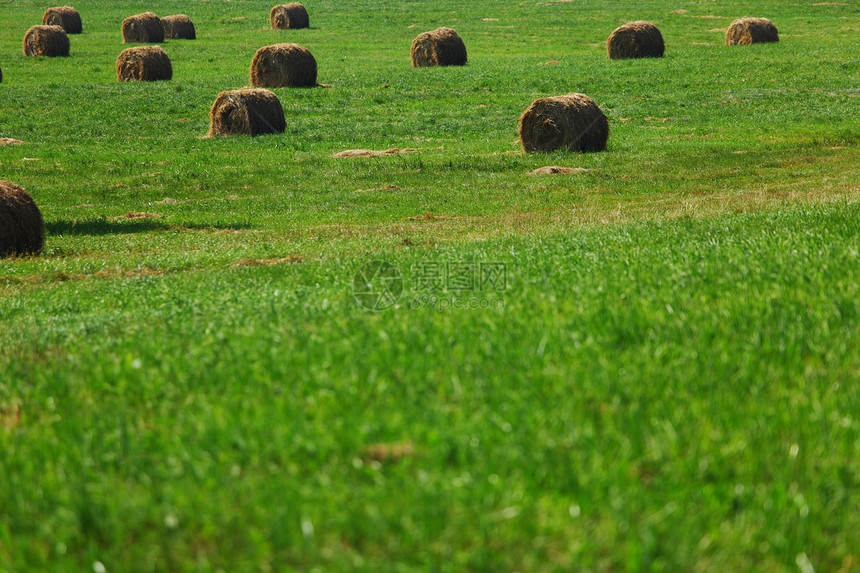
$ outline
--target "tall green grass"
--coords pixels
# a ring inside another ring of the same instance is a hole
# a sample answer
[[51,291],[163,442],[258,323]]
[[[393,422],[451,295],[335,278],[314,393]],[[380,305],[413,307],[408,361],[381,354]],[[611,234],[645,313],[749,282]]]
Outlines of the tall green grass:
[[[855,571],[860,561],[860,434],[858,376],[858,107],[857,6],[837,4],[720,4],[637,2],[307,2],[312,29],[282,32],[266,29],[269,6],[253,1],[129,4],[90,0],[74,4],[84,19],[84,35],[71,37],[71,58],[24,58],[19,43],[45,6],[13,0],[0,7],[0,135],[27,142],[0,148],[0,176],[28,188],[45,214],[48,242],[42,256],[0,261],[0,571],[810,571]],[[208,110],[220,90],[243,87],[256,48],[291,40],[314,52],[325,88],[276,91],[287,113],[287,132],[273,137],[205,139]],[[517,152],[516,119],[534,98],[574,91],[590,94],[611,118],[610,144],[605,153],[527,155]],[[122,18],[147,10],[190,15],[200,39],[162,44],[174,63],[174,80],[151,85],[115,82]],[[667,56],[660,60],[609,62],[603,42],[614,27],[633,18],[654,20],[666,38]],[[411,38],[442,24],[457,29],[470,53],[465,68],[413,69],[408,64]],[[356,274],[373,261],[387,262],[401,280],[395,306],[372,313],[355,298]],[[429,289],[425,269],[491,264],[505,268],[503,283],[463,289]],[[776,22],[783,40],[775,45],[724,47],[719,30],[739,16],[765,16]],[[396,147],[417,152],[372,159],[333,159],[343,149]],[[551,163],[590,170],[573,176],[538,177],[527,172]]]

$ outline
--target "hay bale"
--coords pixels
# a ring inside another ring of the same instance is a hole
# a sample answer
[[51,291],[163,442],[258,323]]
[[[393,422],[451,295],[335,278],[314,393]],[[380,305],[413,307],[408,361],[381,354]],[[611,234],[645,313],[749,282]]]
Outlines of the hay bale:
[[265,89],[241,89],[233,91],[224,91],[219,94],[210,111],[211,126],[208,136],[219,136],[243,134],[252,136],[269,133],[283,133],[286,126],[284,113],[281,103],[274,93]]
[[645,21],[634,21],[625,24],[615,29],[610,35],[607,41],[607,51],[610,59],[614,60],[619,59],[657,57],[663,57],[665,49],[664,40],[659,30],[653,23]]
[[23,188],[13,183],[0,179],[0,257],[11,255],[35,254],[41,251],[44,245],[44,237],[45,229],[41,213],[33,200]]
[[122,23],[122,27],[123,43],[159,43],[164,41],[164,29],[158,16],[151,12],[147,12],[126,18]]
[[550,151],[566,148],[572,151],[599,151],[605,149],[609,133],[609,126],[607,118],[594,101],[586,95],[576,93],[562,96],[543,98],[534,101],[520,118],[519,139],[525,152]]
[[160,19],[164,32],[165,39],[181,39],[196,40],[196,31],[193,23],[187,15],[179,14],[164,17]]
[[68,56],[70,47],[69,40],[63,28],[59,26],[36,25],[31,27],[25,35],[23,42],[23,50],[25,56],[45,56],[49,57]]
[[43,15],[42,25],[54,25],[62,27],[67,34],[78,34],[82,33],[82,22],[80,14],[73,8],[68,6],[48,8]]
[[273,88],[282,87],[311,87],[317,85],[317,63],[312,54],[305,48],[296,44],[288,43],[267,46],[259,49],[253,58],[250,70],[250,82],[252,86]]
[[778,30],[775,25],[769,20],[765,18],[740,18],[732,22],[726,32],[725,45],[747,45],[758,43],[779,42]]
[[272,8],[270,12],[270,21],[272,29],[297,29],[309,27],[309,16],[304,6],[299,3],[288,3],[290,4],[277,5]]
[[155,81],[172,79],[172,65],[170,59],[162,48],[158,46],[140,46],[126,49],[122,51],[117,60],[116,65],[117,80],[121,82],[126,81]]
[[412,67],[463,65],[467,64],[467,54],[465,45],[455,30],[443,27],[429,32],[422,33],[414,39],[411,48]]

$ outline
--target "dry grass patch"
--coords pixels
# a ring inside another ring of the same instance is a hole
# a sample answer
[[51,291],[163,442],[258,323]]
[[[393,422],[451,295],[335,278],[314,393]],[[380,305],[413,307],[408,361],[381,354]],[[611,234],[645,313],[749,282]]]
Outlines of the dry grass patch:
[[409,148],[399,149],[396,147],[381,151],[362,149],[346,150],[332,155],[336,158],[355,157],[375,157],[391,155],[397,155],[417,152],[419,149]]
[[231,268],[265,266],[270,266],[302,262],[306,260],[305,256],[297,255],[292,255],[287,257],[259,259],[249,258],[244,258],[232,263]]
[[22,423],[22,413],[19,404],[8,404],[0,405],[0,430],[10,432],[20,427]]
[[547,166],[541,167],[529,172],[530,175],[545,175],[568,174],[575,174],[590,171],[590,169],[582,168],[572,168],[552,165],[554,166]]
[[108,220],[114,221],[125,220],[152,219],[161,218],[164,216],[158,213],[140,212],[128,212],[123,215],[116,216],[112,217],[108,217]]
[[406,189],[404,189],[395,185],[386,185],[381,187],[370,189],[358,189],[353,192],[357,193],[367,193],[385,191],[402,191]]
[[395,462],[407,457],[414,457],[416,454],[416,449],[413,443],[409,442],[400,442],[396,443],[379,443],[367,445],[361,449],[361,458],[366,462]]

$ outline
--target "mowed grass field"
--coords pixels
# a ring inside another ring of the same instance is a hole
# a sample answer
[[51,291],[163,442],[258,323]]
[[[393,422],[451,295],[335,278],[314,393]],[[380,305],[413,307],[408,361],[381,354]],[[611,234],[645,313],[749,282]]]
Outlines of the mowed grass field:
[[[26,187],[41,208],[48,233],[40,256],[0,260],[0,572],[87,571],[607,571],[860,571],[860,55],[860,9],[855,2],[548,1],[307,1],[311,30],[268,30],[269,4],[249,0],[130,3],[77,0],[85,33],[71,36],[70,58],[24,58],[20,42],[48,5],[6,0],[0,6],[0,134],[26,143],[0,147],[0,177]],[[322,88],[276,89],[288,121],[283,135],[206,139],[208,111],[219,91],[244,87],[255,50],[282,41],[300,43],[316,56]],[[592,96],[611,120],[607,152],[523,155],[517,144],[517,118],[535,98],[574,92]],[[162,43],[174,66],[172,82],[117,83],[114,70],[123,18],[146,10],[191,16],[199,39]],[[667,42],[666,58],[609,62],[604,42],[615,26],[636,19],[655,21]],[[470,63],[463,68],[412,69],[408,49],[418,32],[453,26],[466,43]],[[741,16],[769,17],[779,28],[779,44],[725,47],[724,28]],[[377,267],[386,262],[390,280],[375,276],[368,296],[355,297],[355,274]],[[417,151],[378,158],[334,159],[339,150],[395,148]],[[572,175],[534,176],[528,172],[545,164],[588,169]],[[373,299],[388,287],[394,299]]]

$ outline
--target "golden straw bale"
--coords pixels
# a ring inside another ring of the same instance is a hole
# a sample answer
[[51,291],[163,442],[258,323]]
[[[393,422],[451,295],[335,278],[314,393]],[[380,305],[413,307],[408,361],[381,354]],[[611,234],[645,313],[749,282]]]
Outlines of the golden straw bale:
[[54,25],[62,27],[68,34],[78,34],[82,33],[82,22],[80,14],[73,8],[68,6],[48,8],[43,15],[42,25]]
[[43,249],[45,228],[40,210],[27,192],[21,187],[8,181],[0,180],[0,257],[11,255],[36,254]]
[[253,58],[250,70],[250,82],[252,86],[273,88],[282,87],[312,87],[317,85],[317,63],[310,51],[300,45],[289,43],[283,43],[264,47],[259,49]]
[[185,39],[192,40],[196,39],[196,32],[194,24],[188,16],[183,14],[173,15],[160,18],[164,33],[165,39]]
[[614,60],[619,59],[657,57],[663,57],[665,49],[664,41],[660,31],[653,23],[645,21],[633,21],[625,24],[615,29],[610,35],[607,41],[607,51],[610,59]]
[[30,28],[25,35],[23,42],[23,50],[25,56],[45,56],[49,57],[68,56],[70,46],[68,37],[62,27],[58,26],[37,25]]
[[298,2],[273,6],[270,12],[270,21],[272,29],[297,29],[309,27],[309,16],[304,6]]
[[124,49],[117,59],[116,67],[117,80],[121,82],[126,81],[155,81],[172,79],[172,65],[170,59],[162,48],[158,46],[142,46]]
[[725,41],[726,45],[749,45],[755,43],[766,43],[779,41],[778,31],[775,25],[769,20],[765,18],[741,18],[732,22],[726,32]]
[[271,91],[264,89],[242,89],[231,91],[220,92],[210,111],[211,126],[208,136],[219,136],[243,134],[252,136],[269,133],[283,133],[286,126],[283,108],[277,96]]
[[465,44],[455,30],[443,27],[429,32],[422,33],[414,39],[411,48],[412,67],[463,65],[467,64],[467,54]]
[[582,94],[575,93],[561,96],[542,98],[533,102],[520,118],[519,139],[525,152],[544,151],[552,151],[563,148],[573,151],[599,151],[605,149],[609,133],[608,120],[592,98]]
[[164,29],[158,16],[155,13],[149,12],[127,17],[122,23],[122,34],[124,43],[159,43],[164,41]]

